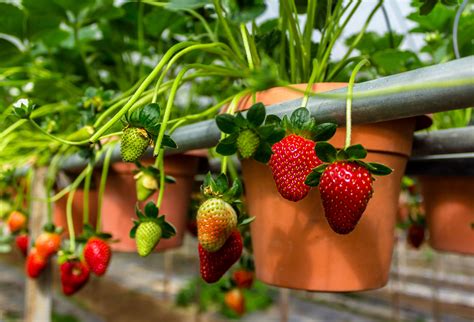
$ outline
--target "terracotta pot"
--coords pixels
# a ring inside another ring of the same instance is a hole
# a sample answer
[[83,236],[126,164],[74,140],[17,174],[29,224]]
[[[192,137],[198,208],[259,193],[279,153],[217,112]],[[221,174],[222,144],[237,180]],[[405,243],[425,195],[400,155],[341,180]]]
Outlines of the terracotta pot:
[[436,250],[466,254],[474,254],[474,229],[471,228],[471,224],[474,223],[474,178],[465,176],[454,176],[450,177],[440,176],[422,176],[419,179],[421,185],[429,232],[429,243]]
[[[415,118],[364,125],[353,126],[351,141],[362,144],[369,150],[367,160],[383,163],[395,170],[390,176],[378,177],[374,183],[375,192],[362,218],[353,232],[347,235],[339,235],[333,232],[325,219],[318,189],[313,189],[305,199],[297,203],[285,200],[279,194],[275,186],[270,169],[266,165],[250,160],[243,161],[243,173],[249,213],[257,218],[251,226],[257,277],[264,282],[281,287],[319,291],[356,291],[379,288],[385,285],[388,281],[394,238],[394,231],[401,181],[408,157],[411,151],[413,132],[415,128]],[[257,101],[269,105],[299,97],[303,94],[284,88],[274,88],[257,95]],[[325,83],[315,85],[313,91],[325,91],[347,86],[342,83]],[[337,147],[344,147],[345,129],[340,128],[330,142]],[[248,102],[239,107],[244,108],[249,106]],[[303,90],[306,85],[297,85]]]
[[[74,229],[76,236],[82,233],[83,221],[83,203],[84,191],[81,189],[77,189],[74,195],[72,206],[73,221]],[[65,235],[68,236],[69,233],[68,230],[66,213],[67,199],[69,194],[67,194],[55,203],[54,212],[54,222],[56,226],[63,227]],[[91,187],[89,191],[89,222],[94,228],[96,224],[98,203],[98,193],[97,189]]]
[[[112,244],[112,248],[117,251],[130,252],[136,252],[136,247],[135,240],[129,237],[129,233],[133,225],[133,221],[137,218],[135,214],[136,194],[135,182],[132,171],[136,168],[134,164],[126,163],[116,163],[111,165],[107,181],[103,204],[103,210],[102,231],[113,233],[114,239],[119,239],[119,241]],[[175,226],[177,233],[175,237],[161,240],[156,250],[163,250],[178,247],[182,245],[184,233],[186,229],[187,213],[190,201],[194,177],[197,171],[199,156],[183,155],[165,157],[165,171],[167,175],[171,175],[176,179],[176,183],[166,185],[163,202],[160,210],[160,214],[165,214],[167,220]],[[156,202],[157,194],[155,194],[146,201],[139,204],[141,208],[150,200]]]

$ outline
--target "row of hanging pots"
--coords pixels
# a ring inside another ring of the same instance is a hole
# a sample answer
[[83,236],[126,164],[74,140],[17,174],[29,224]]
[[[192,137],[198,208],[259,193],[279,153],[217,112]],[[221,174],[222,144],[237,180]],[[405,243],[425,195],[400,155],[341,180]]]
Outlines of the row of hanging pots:
[[474,255],[474,178],[465,176],[423,176],[418,178],[420,181],[426,215],[426,220],[428,225],[430,246],[437,250],[457,253]]
[[[279,195],[268,167],[254,161],[245,160],[241,165],[249,214],[256,217],[251,227],[257,277],[266,283],[282,287],[318,291],[358,291],[383,287],[388,281],[394,238],[394,232],[401,181],[411,149],[414,130],[427,127],[430,123],[425,116],[372,124],[353,126],[353,142],[364,144],[368,151],[367,161],[382,162],[394,170],[390,176],[377,178],[374,184],[375,193],[356,229],[348,235],[340,235],[333,232],[325,219],[318,190],[314,188],[305,199],[296,203],[285,200]],[[111,232],[120,239],[112,248],[119,251],[135,251],[135,242],[128,237],[135,215],[133,211],[135,204],[135,185],[132,172],[134,165],[118,163],[111,166],[104,196],[103,230]],[[198,156],[180,155],[165,158],[166,173],[176,178],[177,182],[167,186],[162,211],[177,229],[177,234],[174,238],[160,242],[157,251],[180,246],[183,239],[194,176],[197,170]],[[267,106],[302,97],[301,92],[282,87],[258,93],[256,100]],[[313,85],[313,91],[320,92],[346,87],[346,83],[322,83]],[[330,142],[338,148],[344,145],[345,129],[341,127]],[[56,220],[64,221],[65,197],[56,206]],[[82,214],[82,193],[77,191],[73,206],[78,214]],[[447,224],[441,224],[431,232],[433,245],[439,245],[435,241],[436,231],[446,229]],[[468,198],[464,216],[471,216],[473,198]],[[250,97],[240,101],[239,110],[250,108]],[[96,207],[96,191],[92,191],[90,208]],[[437,181],[437,185],[427,184],[428,190],[439,193],[435,187],[440,187]],[[446,217],[442,211],[432,211],[440,217]],[[294,86],[304,91],[306,84],[299,84]],[[449,195],[442,194],[434,199],[441,200]],[[75,226],[79,226],[82,219],[78,217]],[[473,191],[472,182],[470,188],[464,190]],[[459,185],[464,184],[464,180],[459,180]],[[427,203],[427,210],[432,208]]]
[[[120,162],[111,164],[103,197],[102,226],[102,231],[112,233],[115,240],[111,245],[113,250],[124,252],[136,252],[136,242],[128,236],[133,226],[133,221],[136,217],[134,209],[136,204],[136,191],[134,175],[132,171],[136,168],[134,164]],[[181,246],[186,228],[187,215],[195,176],[197,172],[199,160],[203,155],[183,154],[165,157],[165,172],[176,179],[175,183],[166,185],[164,198],[160,212],[166,215],[167,220],[175,226],[177,232],[175,236],[169,239],[164,239],[157,245],[156,252]],[[76,233],[81,233],[83,206],[83,191],[79,189],[75,193],[73,201],[74,225]],[[66,198],[62,198],[55,204],[55,222],[57,226],[67,227],[66,220]],[[91,189],[89,199],[90,223],[95,226],[97,215],[97,199],[98,193],[97,189]],[[154,194],[146,201],[139,203],[142,208],[149,200],[156,200],[158,194]],[[93,177],[97,183],[101,177],[99,172]],[[143,161],[144,166],[152,162]]]

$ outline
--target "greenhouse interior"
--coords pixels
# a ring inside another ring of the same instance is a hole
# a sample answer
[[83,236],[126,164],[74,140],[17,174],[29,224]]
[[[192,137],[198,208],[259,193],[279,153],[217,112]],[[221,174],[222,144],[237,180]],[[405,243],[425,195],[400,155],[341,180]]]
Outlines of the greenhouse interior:
[[374,322],[466,322],[474,320],[474,0],[81,0],[0,0],[0,322]]

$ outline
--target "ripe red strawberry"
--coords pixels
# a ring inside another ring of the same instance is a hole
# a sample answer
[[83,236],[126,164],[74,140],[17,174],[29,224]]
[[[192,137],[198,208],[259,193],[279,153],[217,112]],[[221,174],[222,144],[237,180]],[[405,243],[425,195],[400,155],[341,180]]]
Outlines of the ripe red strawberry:
[[233,279],[235,283],[238,288],[245,288],[249,289],[253,285],[254,277],[254,272],[242,269],[239,269],[233,273]]
[[102,239],[95,237],[89,239],[84,248],[84,258],[91,271],[98,276],[102,276],[106,271],[110,262],[112,254],[111,249],[108,243]]
[[328,166],[323,173],[320,180],[319,188],[326,218],[330,226],[336,233],[343,234],[348,234],[353,230],[364,212],[373,193],[372,184],[373,179],[369,171],[364,167],[355,162],[339,161]]
[[49,232],[43,231],[37,238],[35,242],[35,246],[40,256],[47,258],[55,254],[59,249],[61,245],[61,238],[59,234],[54,232]]
[[271,169],[277,188],[283,198],[293,201],[298,201],[304,198],[312,188],[305,184],[305,179],[312,169],[323,163],[318,158],[314,150],[315,142],[298,135],[293,134],[284,138],[280,141],[274,144],[272,148],[273,153],[270,159],[269,165]]
[[215,252],[222,247],[232,232],[237,226],[237,214],[231,205],[227,202],[219,198],[211,198],[207,200],[200,206],[196,217],[198,234],[198,239],[201,247],[207,251],[211,252]]
[[75,293],[81,289],[87,282],[89,278],[90,273],[89,269],[86,264],[76,259],[71,259],[73,260],[68,260],[60,265],[60,276],[62,287],[63,293],[66,295],[71,295]]
[[32,278],[37,278],[46,267],[47,265],[47,259],[38,254],[36,248],[32,248],[27,256],[26,262],[25,265],[27,275]]
[[391,173],[391,169],[382,164],[370,162],[366,163],[360,160],[367,156],[367,152],[363,146],[359,144],[350,146],[338,151],[330,144],[326,142],[318,142],[315,147],[315,151],[320,159],[325,162],[329,162],[329,164],[323,164],[312,170],[306,179],[306,184],[313,186],[319,185],[320,194],[326,218],[330,226],[336,233],[343,234],[347,234],[353,231],[359,220],[364,212],[373,193],[372,183],[374,179],[371,175],[387,175]]
[[234,288],[226,293],[224,296],[224,301],[227,306],[228,307],[238,315],[243,315],[245,312],[245,300],[242,291],[238,288]]
[[425,229],[423,225],[422,224],[412,223],[409,228],[407,234],[407,240],[408,244],[409,244],[416,249],[417,249],[421,246],[424,241],[425,237]]
[[27,217],[22,213],[18,211],[13,211],[9,216],[7,222],[10,232],[14,233],[19,231],[24,228],[26,228],[27,222]]
[[29,240],[29,238],[28,234],[21,234],[16,237],[15,241],[18,248],[22,253],[25,257],[27,256]]
[[213,283],[218,281],[234,263],[238,261],[242,253],[243,245],[241,236],[238,230],[234,230],[225,243],[217,252],[207,252],[199,243],[198,248],[200,260],[200,269],[201,277],[208,283]]

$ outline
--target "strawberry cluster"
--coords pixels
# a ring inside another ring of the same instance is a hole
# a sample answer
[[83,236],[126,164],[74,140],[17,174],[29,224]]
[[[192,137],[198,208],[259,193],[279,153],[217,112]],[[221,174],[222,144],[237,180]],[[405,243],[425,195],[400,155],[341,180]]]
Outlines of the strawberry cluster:
[[200,261],[200,270],[202,278],[208,283],[213,283],[218,281],[228,270],[232,265],[240,259],[243,248],[243,243],[241,234],[238,229],[239,221],[241,225],[249,223],[252,219],[250,218],[245,219],[240,208],[240,202],[239,198],[242,192],[242,187],[240,181],[236,179],[230,188],[226,177],[223,173],[214,180],[209,173],[205,179],[201,189],[202,194],[207,198],[199,207],[196,218],[198,241],[198,249]]

